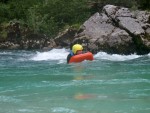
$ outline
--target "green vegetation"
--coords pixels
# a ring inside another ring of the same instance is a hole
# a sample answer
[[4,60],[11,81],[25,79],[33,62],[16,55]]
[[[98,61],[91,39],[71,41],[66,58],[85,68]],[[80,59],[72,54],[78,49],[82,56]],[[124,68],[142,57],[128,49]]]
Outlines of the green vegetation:
[[[94,13],[101,10],[102,7],[107,4],[111,4],[123,6],[135,9],[139,8],[144,9],[148,9],[150,5],[150,1],[148,0],[97,0],[0,0],[0,28],[2,28],[2,23],[8,23],[11,21],[16,20],[29,26],[30,29],[35,33],[40,33],[45,34],[51,37],[55,36],[58,32],[62,30],[68,26],[73,26],[78,29],[80,25],[88,18]],[[7,36],[6,35],[5,31],[0,29],[1,34],[3,34],[3,36]]]

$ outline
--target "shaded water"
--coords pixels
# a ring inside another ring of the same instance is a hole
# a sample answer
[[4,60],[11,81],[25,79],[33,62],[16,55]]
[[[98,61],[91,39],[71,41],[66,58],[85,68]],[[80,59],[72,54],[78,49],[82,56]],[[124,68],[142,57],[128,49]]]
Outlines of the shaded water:
[[94,55],[95,60],[91,62],[89,61],[85,61],[81,63],[73,64],[66,64],[66,57],[68,53],[66,49],[54,49],[47,52],[23,51],[0,51],[0,113],[150,113],[150,54],[142,56],[134,55],[122,56],[124,55],[110,55],[103,52],[99,52],[98,54]]

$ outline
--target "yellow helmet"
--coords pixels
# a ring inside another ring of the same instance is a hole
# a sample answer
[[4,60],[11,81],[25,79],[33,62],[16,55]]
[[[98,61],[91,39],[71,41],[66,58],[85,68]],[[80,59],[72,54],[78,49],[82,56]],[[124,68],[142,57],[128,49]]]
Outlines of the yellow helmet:
[[82,50],[83,50],[83,49],[82,45],[78,44],[74,44],[76,45],[73,45],[72,50],[75,55],[77,51]]

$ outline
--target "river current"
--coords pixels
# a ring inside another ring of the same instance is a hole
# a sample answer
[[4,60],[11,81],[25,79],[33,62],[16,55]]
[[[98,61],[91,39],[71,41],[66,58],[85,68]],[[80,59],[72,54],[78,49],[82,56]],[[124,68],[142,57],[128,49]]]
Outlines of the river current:
[[108,54],[104,52],[100,52],[94,55],[94,61],[86,61],[79,63],[66,64],[66,58],[69,52],[65,49],[53,49],[47,52],[33,51],[0,51],[0,113],[150,113],[150,54],[144,55],[138,55],[134,54],[130,55],[126,55]]

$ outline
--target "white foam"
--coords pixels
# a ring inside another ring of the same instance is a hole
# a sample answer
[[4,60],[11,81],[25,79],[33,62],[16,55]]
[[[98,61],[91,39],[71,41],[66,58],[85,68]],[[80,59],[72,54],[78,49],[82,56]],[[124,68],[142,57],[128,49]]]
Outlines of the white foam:
[[0,52],[0,55],[11,55],[13,53],[11,52]]
[[63,107],[55,107],[51,109],[53,113],[76,113],[76,111],[75,110]]
[[15,102],[13,103],[21,102],[21,100],[19,99],[17,99],[12,96],[2,96],[4,95],[0,96],[0,102]]
[[148,57],[150,57],[150,53],[149,52]]
[[[63,48],[64,49],[52,49],[51,51],[45,52],[38,52],[29,59],[32,60],[37,61],[48,60],[58,60],[60,64],[61,63],[67,62],[66,61],[67,55],[69,54],[68,50]],[[100,59],[114,61],[123,61],[135,59],[141,57],[142,57],[142,56],[134,54],[128,55],[111,54],[109,54],[105,53],[107,52],[98,52],[98,53],[94,55],[95,60],[96,59]],[[147,55],[150,56],[150,53]]]
[[31,112],[36,112],[34,110],[30,109],[20,109],[17,111],[22,112],[26,112],[24,113]]
[[124,55],[112,54],[108,54],[104,52],[100,52],[95,55],[94,56],[95,59],[101,59],[113,61],[123,61],[135,59],[141,57],[141,56],[134,54],[128,55]]
[[68,57],[66,56],[70,53],[65,49],[52,49],[51,51],[45,52],[37,52],[36,55],[35,55],[30,59],[35,61],[50,60],[64,60]]

